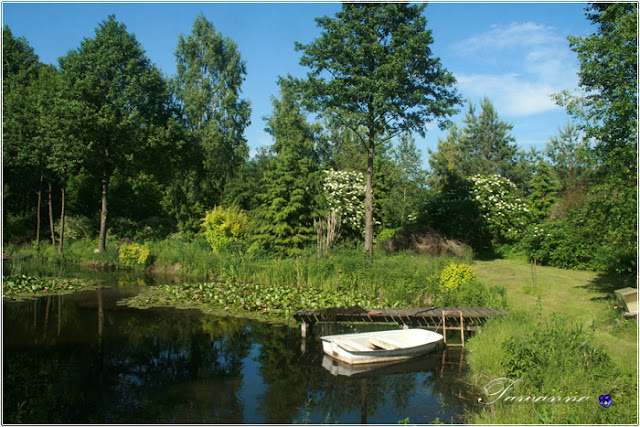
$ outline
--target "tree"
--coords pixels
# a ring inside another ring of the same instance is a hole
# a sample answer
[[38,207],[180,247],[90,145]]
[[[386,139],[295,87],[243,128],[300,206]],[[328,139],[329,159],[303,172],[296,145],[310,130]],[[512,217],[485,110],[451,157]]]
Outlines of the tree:
[[3,103],[3,175],[4,179],[3,198],[4,205],[3,216],[5,231],[12,228],[7,214],[17,215],[18,211],[29,212],[33,206],[32,197],[33,186],[38,185],[37,195],[36,214],[36,242],[39,243],[40,231],[40,215],[41,187],[38,183],[39,171],[35,173],[31,148],[31,140],[36,130],[36,116],[28,101],[32,96],[33,91],[32,84],[38,77],[42,65],[33,49],[23,37],[15,39],[9,27],[5,26],[3,30],[3,91],[2,95]]
[[568,211],[578,206],[583,202],[591,184],[594,160],[588,139],[584,137],[584,133],[580,131],[575,123],[569,123],[559,130],[557,135],[552,136],[547,143],[545,149],[545,154],[549,160],[549,164],[552,168],[557,180],[558,203],[554,209],[553,216],[563,216]]
[[497,112],[489,99],[485,96],[480,103],[481,112],[477,115],[474,105],[470,103],[466,114],[463,120],[464,127],[460,129],[456,126],[451,128],[445,140],[438,140],[438,151],[430,154],[429,161],[431,168],[432,181],[436,181],[447,174],[452,172],[457,173],[464,177],[470,177],[476,175],[499,175],[507,178],[521,187],[526,180],[521,170],[520,163],[521,154],[511,133],[513,125],[505,122],[499,118]]
[[637,274],[637,105],[637,66],[638,62],[637,45],[637,3],[593,3],[586,7],[587,16],[596,26],[596,31],[587,37],[569,37],[572,49],[577,53],[580,64],[579,83],[584,93],[580,96],[571,95],[566,91],[556,95],[556,101],[567,108],[570,115],[577,119],[581,130],[585,132],[587,138],[593,138],[598,183],[589,190],[583,203],[572,211],[569,218],[580,218],[575,222],[567,221],[563,231],[568,235],[563,239],[577,242],[590,255],[585,263],[594,268]]
[[100,218],[99,251],[104,251],[107,227],[107,213],[109,182],[115,170],[135,161],[142,151],[149,148],[149,136],[155,126],[164,126],[168,118],[169,99],[167,86],[160,71],[149,61],[135,36],[127,32],[125,25],[116,21],[115,16],[111,15],[97,27],[94,38],[85,38],[78,49],[71,51],[59,61],[71,100],[81,103],[87,119],[86,144],[88,149],[87,168],[101,177],[101,213]]
[[87,125],[81,103],[68,98],[64,92],[60,73],[54,66],[44,65],[34,86],[34,95],[29,102],[36,113],[36,131],[33,138],[34,153],[40,156],[39,162],[41,173],[48,185],[49,191],[49,219],[51,231],[52,242],[55,247],[54,222],[52,208],[52,186],[54,182],[59,184],[61,195],[60,230],[58,252],[62,254],[64,246],[65,212],[66,193],[68,181],[82,166],[85,156],[85,147],[82,143],[83,132]]
[[497,112],[489,99],[485,96],[480,103],[481,113],[476,116],[474,106],[469,103],[469,109],[463,121],[465,125],[465,133],[461,143],[461,147],[466,156],[466,175],[473,175],[478,174],[485,175],[498,174],[514,182],[518,181],[514,175],[514,171],[518,149],[515,143],[515,139],[510,133],[513,128],[513,124],[509,124],[498,118]]
[[441,66],[440,60],[431,53],[430,46],[433,42],[431,31],[426,29],[427,20],[423,14],[426,5],[411,5],[404,3],[345,3],[334,18],[324,17],[315,20],[324,31],[319,38],[307,45],[296,43],[296,50],[304,52],[300,64],[311,69],[305,81],[298,81],[310,109],[324,116],[333,118],[357,136],[367,157],[365,216],[365,250],[373,254],[373,176],[375,147],[401,133],[415,131],[424,136],[426,123],[437,119],[442,127],[447,124],[446,117],[455,113],[455,105],[460,103],[460,98],[453,88],[455,77]]
[[272,148],[276,155],[264,175],[261,214],[262,225],[256,239],[262,247],[276,254],[289,256],[301,253],[303,247],[315,238],[313,221],[317,216],[320,180],[317,156],[315,152],[315,139],[319,129],[308,124],[289,82],[281,79],[281,99],[272,98],[274,108],[271,116],[267,118],[267,130],[273,137],[275,142]]
[[461,168],[463,155],[459,145],[462,135],[463,130],[459,129],[456,123],[453,123],[448,132],[444,140],[438,137],[437,142],[437,149],[434,153],[429,147],[427,150],[429,164],[430,168],[428,180],[429,187],[436,190],[441,190],[444,178],[450,174],[460,175],[462,172]]
[[250,109],[249,102],[241,98],[241,86],[245,79],[246,65],[240,54],[237,44],[216,31],[212,23],[201,14],[194,21],[191,32],[188,36],[180,35],[175,53],[177,61],[177,74],[173,82],[175,94],[183,110],[183,120],[191,134],[200,156],[200,164],[195,169],[197,174],[193,178],[196,191],[202,192],[198,200],[205,204],[212,206],[220,201],[225,185],[243,163],[248,155],[248,148],[243,132],[250,122]]
[[421,194],[424,189],[426,173],[422,168],[422,160],[414,139],[409,133],[401,136],[398,144],[393,151],[393,157],[396,168],[395,178],[398,185],[392,186],[392,195],[391,199],[396,207],[400,209],[400,220],[399,225],[404,226],[413,219],[415,219],[419,205],[422,205]]
[[536,166],[536,171],[530,184],[531,192],[528,197],[531,214],[535,221],[541,222],[549,216],[557,200],[558,181],[549,163],[541,159]]
[[34,49],[28,43],[24,37],[14,38],[12,31],[6,24],[3,29],[3,100],[15,89],[25,87],[36,78],[42,65],[39,61],[39,57],[35,53]]
[[558,134],[551,137],[547,143],[545,149],[545,153],[562,183],[565,188],[578,179],[588,171],[591,161],[591,156],[588,138],[584,138],[575,123],[567,123],[564,127],[558,130]]
[[637,22],[638,8],[636,3],[591,3],[586,8],[588,19],[597,26],[596,32],[586,37],[569,37],[571,47],[577,54],[580,62],[579,83],[584,92],[584,96],[574,96],[565,91],[555,96],[557,102],[565,106],[572,115],[581,121],[582,128],[590,138],[595,138],[596,143],[595,150],[604,167],[600,169],[609,176],[615,175],[624,180],[635,179],[637,168],[637,100],[637,75],[638,67],[637,40],[638,26]]

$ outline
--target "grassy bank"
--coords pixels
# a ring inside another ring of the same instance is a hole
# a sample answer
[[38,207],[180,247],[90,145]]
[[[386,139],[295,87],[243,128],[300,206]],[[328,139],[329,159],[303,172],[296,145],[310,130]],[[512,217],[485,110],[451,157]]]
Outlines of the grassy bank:
[[[144,265],[134,265],[134,269],[171,272],[205,277],[210,281],[256,284],[315,289],[321,291],[357,292],[363,294],[380,296],[386,300],[407,305],[428,305],[437,293],[441,271],[451,263],[471,262],[468,258],[416,256],[409,252],[387,253],[383,250],[378,250],[373,260],[369,260],[360,249],[343,248],[319,257],[311,250],[296,258],[278,258],[245,254],[238,250],[231,250],[214,253],[203,239],[190,240],[175,238],[161,241],[147,241],[150,254]],[[117,241],[108,242],[107,251],[103,253],[93,253],[98,242],[91,240],[78,240],[68,244],[63,258],[56,254],[50,244],[41,244],[39,251],[30,245],[21,247],[9,246],[4,248],[4,253],[11,256],[25,256],[46,262],[69,262],[84,265],[105,265],[115,268],[130,268],[120,258],[116,248]]]
[[[470,421],[477,424],[514,423],[637,423],[637,321],[624,319],[621,311],[615,308],[616,302],[612,295],[613,290],[630,285],[622,278],[587,272],[572,271],[546,267],[531,268],[526,262],[510,260],[497,260],[475,263],[474,267],[482,282],[504,286],[507,292],[510,315],[487,323],[482,333],[471,339],[467,348],[470,367],[470,380],[482,395],[486,404],[501,395],[490,396],[491,390],[485,388],[492,381],[505,377],[501,384],[494,383],[493,392],[509,388],[499,400],[481,408],[480,412],[473,415]],[[608,409],[599,404],[599,395],[611,395],[613,403]],[[544,396],[559,398],[555,401],[543,401]],[[517,397],[520,401],[504,400],[507,396]],[[590,398],[579,402],[572,399],[586,396]]]

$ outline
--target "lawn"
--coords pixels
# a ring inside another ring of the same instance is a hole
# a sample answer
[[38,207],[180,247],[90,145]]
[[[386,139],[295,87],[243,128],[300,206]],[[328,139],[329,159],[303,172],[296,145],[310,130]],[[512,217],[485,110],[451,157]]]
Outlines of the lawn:
[[[499,403],[487,406],[471,416],[471,422],[478,424],[517,423],[594,423],[636,423],[638,419],[637,402],[637,323],[635,319],[624,319],[622,311],[617,309],[613,291],[630,285],[627,279],[591,272],[567,270],[538,266],[533,269],[529,263],[516,260],[475,261],[474,269],[479,279],[489,286],[498,285],[506,288],[509,314],[506,318],[489,320],[481,333],[471,339],[467,348],[470,370],[469,379],[481,395],[486,384],[497,377],[520,381],[513,391],[514,396],[590,396],[589,401],[581,404],[536,402]],[[610,393],[614,402],[611,408],[605,408],[598,404],[598,395]]]
[[627,369],[637,370],[637,322],[623,319],[621,310],[616,309],[617,302],[612,294],[614,290],[630,285],[614,277],[594,272],[569,270],[551,267],[537,266],[533,269],[536,285],[534,289],[531,265],[522,261],[501,259],[490,261],[477,261],[474,265],[474,269],[481,281],[488,285],[500,285],[506,289],[509,309],[516,312],[520,311],[531,314],[539,313],[543,318],[550,319],[553,314],[560,314],[593,331],[595,344],[604,345],[616,363]]

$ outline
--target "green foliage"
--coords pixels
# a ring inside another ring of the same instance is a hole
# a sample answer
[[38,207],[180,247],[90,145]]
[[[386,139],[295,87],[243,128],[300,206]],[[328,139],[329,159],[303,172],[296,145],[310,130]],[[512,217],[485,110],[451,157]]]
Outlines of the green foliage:
[[384,228],[380,230],[376,236],[376,241],[379,242],[383,242],[394,237],[399,229]]
[[456,264],[452,263],[442,271],[440,278],[440,288],[444,291],[453,291],[465,285],[470,281],[475,279],[476,276],[471,266],[464,264]]
[[365,180],[364,176],[361,172],[351,171],[344,171],[324,170],[323,189],[323,195],[327,202],[329,211],[335,211],[346,235],[354,236],[362,236],[364,231],[364,206]]
[[[503,318],[488,321],[482,333],[471,339],[469,344],[473,357],[471,364],[473,375],[479,375],[483,386],[493,379],[506,378],[510,381],[518,381],[504,395],[501,400],[490,405],[473,415],[472,422],[480,424],[537,423],[542,422],[552,424],[564,423],[583,424],[632,423],[637,419],[637,375],[622,372],[606,351],[592,344],[594,337],[589,331],[563,317],[554,317],[545,321],[534,316],[515,313]],[[597,404],[599,394],[610,394],[614,399],[615,411],[610,411]],[[528,397],[532,398],[528,401],[503,402],[506,397]],[[561,398],[563,402],[532,401],[537,397]],[[588,396],[590,400],[579,402],[564,402],[568,398],[578,398]],[[486,397],[482,397],[485,402],[491,401]]]
[[556,100],[567,108],[569,113],[581,121],[581,126],[586,132],[588,137],[595,138],[595,150],[605,167],[600,170],[607,176],[617,176],[623,179],[632,179],[636,176],[637,166],[637,85],[637,69],[638,55],[637,51],[638,17],[637,5],[633,3],[592,3],[586,9],[588,18],[597,28],[595,33],[582,37],[569,37],[571,48],[577,53],[580,64],[579,79],[584,96],[571,96],[566,91],[556,96]]
[[474,185],[472,194],[479,203],[480,212],[483,218],[494,245],[517,241],[521,236],[524,229],[531,221],[531,215],[525,201],[518,197],[518,189],[509,179],[497,175],[489,177],[475,176],[471,178]]
[[65,89],[69,100],[78,104],[77,112],[83,124],[82,133],[84,142],[88,149],[85,166],[101,177],[102,209],[100,228],[99,250],[105,250],[106,225],[109,182],[116,169],[130,170],[134,160],[145,157],[153,146],[151,137],[155,134],[154,129],[167,123],[169,116],[168,108],[170,104],[168,87],[159,69],[151,63],[133,34],[128,33],[124,24],[117,22],[113,14],[99,25],[94,38],[85,38],[78,49],[72,50],[60,60]]
[[549,164],[551,165],[561,184],[563,189],[567,189],[584,178],[591,169],[593,161],[593,155],[590,151],[590,146],[589,141],[580,131],[575,123],[569,123],[563,128],[559,129],[558,134],[551,137],[546,144],[545,153],[549,160]]
[[87,289],[94,284],[77,279],[65,279],[46,277],[32,277],[24,275],[14,276],[2,276],[3,299],[7,298],[12,299],[21,299],[27,297],[36,297],[45,294],[54,294]]
[[557,200],[556,196],[558,188],[558,182],[553,173],[549,164],[544,161],[540,161],[537,165],[535,174],[530,184],[531,192],[527,198],[528,204],[530,207],[532,220],[541,221],[549,216]]
[[451,172],[445,176],[443,185],[440,190],[429,199],[425,205],[419,218],[419,222],[452,239],[458,239],[468,244],[476,251],[480,251],[489,245],[490,240],[484,218],[481,214],[479,202],[472,195],[475,186],[471,181]]
[[420,208],[426,200],[426,172],[422,168],[422,156],[415,144],[414,138],[407,134],[403,134],[398,140],[396,146],[390,149],[389,153],[380,153],[376,160],[383,160],[382,165],[375,164],[375,182],[384,184],[386,188],[382,190],[379,185],[374,186],[374,191],[376,195],[376,201],[380,206],[380,218],[382,226],[390,228],[405,227],[415,223]]
[[173,285],[164,285],[150,295],[139,296],[134,298],[134,304],[156,304],[160,302],[182,302],[192,304],[208,304],[228,310],[244,310],[287,317],[291,312],[306,308],[348,307],[356,305],[368,308],[382,307],[389,304],[379,297],[362,294],[354,290],[345,290],[330,292],[316,288],[303,288],[278,285],[262,285],[247,283],[228,282]]
[[136,233],[134,238],[135,240],[144,241],[164,239],[172,233],[176,231],[177,226],[175,219],[164,217],[153,216],[138,222],[137,227],[138,231]]
[[[241,58],[239,46],[232,40],[217,32],[212,22],[201,14],[195,18],[189,35],[180,35],[176,49],[177,73],[173,83],[175,94],[183,109],[184,119],[191,140],[195,150],[189,169],[194,170],[194,174],[188,177],[188,186],[184,191],[206,206],[211,206],[220,202],[222,192],[228,181],[248,156],[248,147],[243,134],[250,121],[250,106],[248,101],[241,98],[241,86],[245,79],[246,71],[246,62]],[[177,180],[184,181],[184,176],[177,176]],[[178,181],[177,186],[184,185]]]
[[[437,119],[443,128],[447,123],[446,117],[456,113],[455,106],[461,102],[454,88],[455,78],[441,64],[439,59],[431,55],[430,46],[433,42],[431,31],[426,29],[427,20],[423,13],[425,5],[412,5],[405,3],[345,3],[335,17],[323,17],[316,20],[323,33],[309,45],[296,44],[296,50],[304,52],[299,63],[310,68],[307,80],[297,81],[309,109],[325,117],[334,119],[357,135],[367,156],[367,170],[365,216],[365,250],[373,255],[373,169],[375,148],[398,133],[416,131],[424,136],[425,123]],[[414,76],[429,76],[423,79]]]
[[460,239],[474,248],[474,250],[481,251],[505,243],[517,241],[526,227],[531,221],[529,210],[525,203],[518,195],[518,188],[508,179],[496,175],[489,177],[477,176],[466,178],[453,174],[448,174],[441,190],[428,201],[419,220],[450,238]]
[[[88,238],[95,235],[95,224],[87,217],[81,215],[65,216],[65,239],[71,239],[71,240]],[[55,224],[55,231],[59,236],[61,232],[61,222],[59,219]]]
[[554,318],[549,322],[539,324],[524,337],[520,336],[509,339],[502,344],[505,356],[501,363],[506,375],[513,379],[520,379],[525,390],[533,390],[545,388],[545,382],[551,382],[560,388],[555,376],[557,372],[570,368],[574,375],[590,375],[595,382],[605,380],[609,374],[610,358],[606,353],[587,344],[587,336],[581,327],[577,325],[572,325],[565,320]]
[[142,245],[135,243],[125,243],[120,246],[119,253],[119,260],[127,267],[132,267],[135,265],[146,265],[149,259],[150,251],[150,247],[148,243]]
[[456,126],[451,127],[445,140],[438,139],[438,150],[434,152],[429,151],[429,163],[431,167],[431,185],[436,188],[441,188],[444,178],[449,174],[454,173],[467,178],[476,175],[490,176],[495,175],[500,175],[520,185],[526,182],[521,163],[521,152],[515,144],[515,139],[510,133],[513,126],[498,118],[497,112],[489,99],[485,97],[480,103],[481,111],[477,116],[474,106],[470,102],[468,111],[463,119],[464,127],[460,128]]
[[30,81],[37,76],[41,63],[33,48],[24,37],[15,38],[10,28],[6,24],[3,29],[3,99],[15,89],[27,86]]
[[263,185],[262,204],[259,213],[260,226],[255,237],[256,243],[264,249],[276,255],[300,255],[306,245],[315,239],[313,220],[319,216],[320,180],[315,144],[318,129],[308,124],[289,82],[285,79],[280,79],[281,99],[273,98],[274,110],[272,116],[268,118],[268,132],[275,138],[274,150],[276,155],[263,177]]
[[3,222],[3,242],[5,246],[7,243],[20,241],[30,234],[33,226],[31,215],[27,214],[14,214],[10,212],[7,212]]
[[249,224],[246,214],[240,210],[237,206],[233,205],[226,209],[220,206],[216,206],[213,210],[207,213],[202,224],[207,241],[211,246],[214,252],[219,252],[222,248],[226,247],[232,242],[239,241],[243,239],[247,231]]
[[614,196],[601,187],[601,191],[593,195],[579,208],[573,210],[564,218],[546,221],[541,224],[530,227],[521,243],[523,249],[531,259],[536,259],[543,264],[566,268],[584,269],[634,274],[637,270],[636,256],[637,247],[635,217],[637,209],[634,204],[635,193],[630,188],[619,192]]
[[[587,6],[587,16],[596,26],[596,33],[583,37],[570,37],[571,48],[578,54],[580,65],[579,77],[584,96],[572,96],[566,92],[556,95],[557,102],[565,106],[570,114],[579,120],[579,126],[595,144],[594,151],[598,184],[585,191],[585,198],[566,212],[567,217],[548,227],[566,232],[566,237],[552,231],[539,245],[550,262],[580,268],[605,269],[620,272],[637,273],[637,265],[634,255],[637,251],[637,52],[637,5],[629,3],[594,3]],[[561,254],[563,250],[575,250],[576,258]]]
[[506,295],[506,291],[503,287],[495,286],[487,288],[484,284],[477,280],[475,273],[470,265],[451,263],[440,273],[437,291],[435,295],[435,302],[442,306],[468,306],[502,308],[506,308],[507,304]]

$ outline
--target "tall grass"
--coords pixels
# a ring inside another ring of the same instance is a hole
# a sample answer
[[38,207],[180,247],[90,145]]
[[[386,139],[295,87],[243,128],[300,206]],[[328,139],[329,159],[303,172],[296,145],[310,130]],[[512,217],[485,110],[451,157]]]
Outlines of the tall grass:
[[[593,337],[590,331],[564,317],[556,316],[545,320],[539,315],[517,312],[505,317],[488,321],[482,333],[470,340],[468,345],[471,381],[487,404],[496,397],[489,397],[491,391],[485,388],[494,380],[503,378],[506,384],[515,384],[502,398],[472,414],[471,422],[475,424],[506,424],[573,423],[582,424],[605,423],[637,423],[637,380],[632,373],[621,370],[613,361],[607,351],[592,344]],[[599,396],[610,394],[614,403],[606,409],[599,404]],[[561,402],[530,401],[544,396],[562,398]],[[504,401],[507,395],[524,399]],[[590,398],[582,401],[566,400],[586,396]]]
[[[137,266],[138,269],[148,268],[207,277],[211,280],[218,280],[264,284],[274,284],[332,291],[358,291],[365,294],[378,294],[388,300],[408,305],[430,305],[437,294],[441,271],[452,262],[471,262],[470,256],[464,259],[447,256],[434,257],[407,252],[389,253],[380,248],[371,260],[362,251],[354,248],[341,248],[318,257],[315,250],[311,248],[298,257],[282,258],[247,254],[242,247],[234,247],[214,253],[202,235],[190,240],[177,235],[164,240],[153,240],[148,242],[151,249],[150,262],[145,266]],[[124,268],[115,249],[117,242],[114,238],[108,242],[106,253],[95,254],[93,250],[97,245],[97,241],[87,239],[68,242],[63,260],[78,263],[103,262]],[[44,246],[37,254],[31,248],[5,248],[5,252],[9,250],[30,254],[36,259],[48,261],[58,259],[53,248]]]
[[278,258],[250,256],[238,252],[228,251],[212,252],[206,245],[196,240],[192,242],[181,242],[165,241],[152,243],[152,251],[157,265],[179,264],[189,272],[208,275],[211,279],[302,287],[329,290],[355,290],[369,294],[379,293],[390,300],[401,301],[410,304],[426,304],[425,296],[432,295],[436,291],[441,270],[452,262],[461,262],[453,257],[431,257],[406,253],[390,254],[380,251],[373,260],[368,259],[359,249],[343,249],[318,257],[314,251],[310,250],[297,257],[287,258]]

